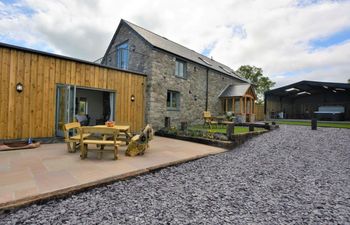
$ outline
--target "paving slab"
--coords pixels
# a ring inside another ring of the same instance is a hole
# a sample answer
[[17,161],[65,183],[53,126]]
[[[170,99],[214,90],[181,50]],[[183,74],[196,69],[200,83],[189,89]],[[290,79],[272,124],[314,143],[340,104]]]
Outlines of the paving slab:
[[150,144],[150,149],[142,156],[132,157],[128,157],[124,155],[127,146],[120,147],[120,158],[117,160],[113,160],[113,154],[109,152],[104,153],[102,159],[98,159],[97,155],[93,152],[89,153],[88,158],[84,160],[80,159],[79,153],[68,153],[66,144],[62,143],[54,144],[44,144],[36,149],[21,150],[0,152],[0,209],[4,209],[16,207],[37,201],[69,193],[116,180],[138,175],[153,170],[203,157],[209,155],[227,151],[225,149],[194,143],[178,140],[160,137],[155,137]]

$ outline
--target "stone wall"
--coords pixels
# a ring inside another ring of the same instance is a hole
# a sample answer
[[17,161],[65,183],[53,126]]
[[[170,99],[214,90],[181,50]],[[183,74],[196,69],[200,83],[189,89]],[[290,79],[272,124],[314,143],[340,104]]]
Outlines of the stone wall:
[[127,40],[129,44],[129,55],[128,70],[140,72],[147,74],[147,80],[145,98],[145,122],[149,123],[148,119],[150,110],[150,93],[152,77],[152,61],[150,56],[152,52],[152,46],[146,42],[134,31],[124,24],[121,24],[121,26],[116,37],[113,41],[112,45],[107,54],[107,58],[104,64],[106,64],[110,66],[117,67],[116,52],[116,47]]
[[149,57],[152,48],[153,47],[146,42],[134,31],[124,24],[121,24],[120,28],[117,35],[112,44],[107,55],[106,64],[110,66],[117,67],[116,50],[117,46],[127,41],[129,46],[129,61],[127,70],[129,70],[149,74],[151,71],[151,61]]
[[[176,56],[161,50],[153,50],[151,55],[152,61],[152,76],[150,100],[151,113],[148,119],[155,129],[158,129],[164,126],[166,116],[171,118],[171,126],[179,126],[181,121],[185,121],[191,124],[203,123],[202,116],[203,111],[205,111],[206,101],[206,84],[207,68],[199,64],[183,59],[187,64],[187,69],[186,78],[180,78],[175,75],[175,64]],[[208,89],[208,110],[214,115],[218,115],[222,113],[221,102],[218,97],[227,85],[232,84],[243,83],[241,81],[229,76],[210,69],[209,68],[208,73],[209,88]],[[167,110],[166,104],[167,90],[177,91],[180,92],[180,109],[177,111],[173,111]]]
[[[164,127],[165,121],[165,117],[170,117],[172,126],[179,126],[181,121],[185,121],[191,124],[202,123],[202,114],[206,106],[206,85],[207,69],[206,67],[179,57],[178,58],[186,62],[187,70],[185,79],[175,76],[175,61],[177,57],[175,55],[153,47],[146,42],[135,32],[126,25],[122,24],[111,47],[106,63],[112,66],[116,66],[116,46],[126,41],[129,43],[129,49],[132,45],[136,51],[129,51],[129,70],[135,70],[147,74],[146,99],[145,119],[146,123],[150,123],[156,130]],[[243,83],[241,81],[219,72],[209,69],[208,74],[209,87],[208,90],[208,109],[214,116],[222,113],[221,103],[218,97],[225,87],[230,84]],[[168,110],[166,104],[168,90],[180,92],[180,106],[179,110],[175,111]]]
[[244,82],[234,78],[227,75],[214,70],[209,70],[209,77],[208,81],[209,85],[208,94],[208,111],[212,112],[213,116],[224,113],[223,112],[221,102],[219,98],[219,96],[224,89],[229,85],[244,83]]
[[[182,121],[197,123],[201,121],[202,113],[205,109],[206,83],[206,77],[205,68],[199,65],[187,61],[187,70],[186,77],[182,78],[175,76],[175,63],[176,57],[173,55],[160,50],[154,50],[152,53],[153,62],[152,63],[152,83],[150,103],[151,111],[149,118],[150,123],[157,129],[158,129],[164,126],[165,117],[171,117],[171,126],[177,126]],[[180,92],[180,106],[178,111],[171,111],[167,109],[166,104],[167,92],[168,90]]]

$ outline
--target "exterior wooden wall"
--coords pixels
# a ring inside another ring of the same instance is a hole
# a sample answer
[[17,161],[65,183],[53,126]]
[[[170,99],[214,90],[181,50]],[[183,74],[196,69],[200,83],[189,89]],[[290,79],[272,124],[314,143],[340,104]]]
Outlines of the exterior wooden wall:
[[[132,131],[139,131],[144,125],[144,120],[145,100],[144,96],[146,81],[146,77],[138,74],[134,74],[130,72],[121,71],[81,62],[18,49],[14,49],[0,46],[0,135],[0,139],[36,138],[41,137],[55,137],[56,92],[56,84],[68,84],[86,87],[104,89],[115,91],[116,95],[116,113],[115,117],[117,122],[126,122],[130,124]],[[19,93],[16,90],[16,84],[20,82],[24,87],[23,92]],[[131,102],[131,94],[135,95],[135,101]]]
[[255,117],[256,121],[261,121],[265,120],[264,108],[264,104],[256,104],[255,106],[256,108],[255,107],[256,111],[255,112],[256,116],[255,114],[256,117],[256,119]]

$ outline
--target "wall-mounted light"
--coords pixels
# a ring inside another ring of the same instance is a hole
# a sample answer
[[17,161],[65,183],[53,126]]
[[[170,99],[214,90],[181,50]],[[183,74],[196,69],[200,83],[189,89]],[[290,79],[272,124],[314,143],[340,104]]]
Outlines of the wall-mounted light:
[[131,95],[131,101],[134,102],[135,100],[135,96],[133,95]]
[[17,83],[16,87],[16,91],[19,93],[21,93],[23,90],[23,85],[21,83]]
[[197,101],[197,95],[194,95],[194,101]]
[[135,51],[136,47],[134,44],[130,46],[130,49],[133,53]]

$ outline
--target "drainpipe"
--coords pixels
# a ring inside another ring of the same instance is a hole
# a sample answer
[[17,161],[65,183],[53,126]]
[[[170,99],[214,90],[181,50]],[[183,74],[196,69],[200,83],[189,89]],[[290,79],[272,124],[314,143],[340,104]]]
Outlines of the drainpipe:
[[264,94],[264,113],[266,118],[267,114],[266,116],[267,111],[267,97],[265,92]]
[[206,98],[205,111],[208,111],[208,87],[209,89],[208,84],[208,78],[209,68],[206,68]]

